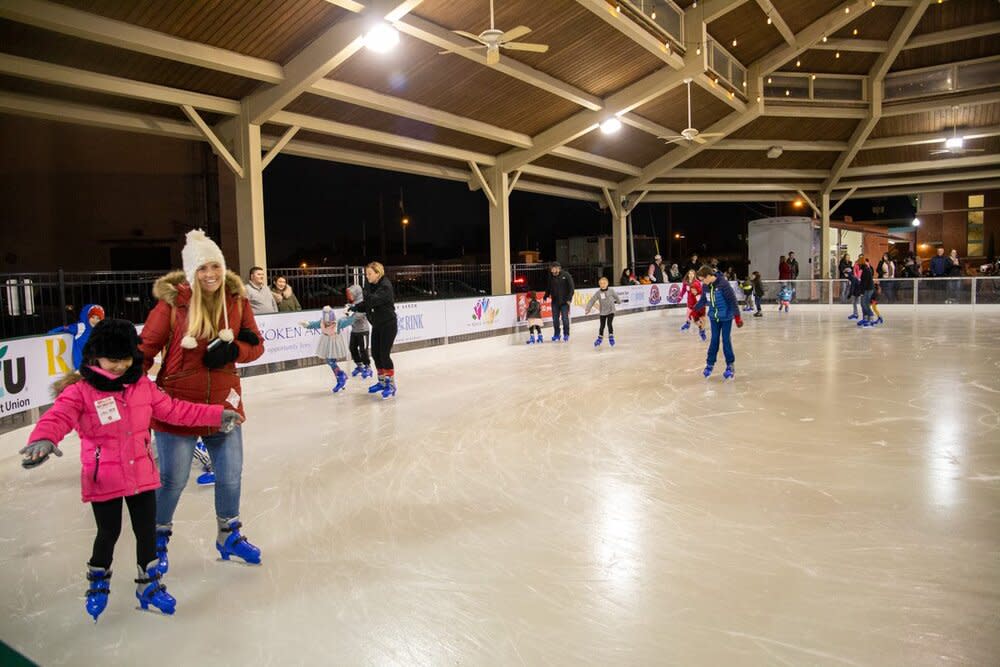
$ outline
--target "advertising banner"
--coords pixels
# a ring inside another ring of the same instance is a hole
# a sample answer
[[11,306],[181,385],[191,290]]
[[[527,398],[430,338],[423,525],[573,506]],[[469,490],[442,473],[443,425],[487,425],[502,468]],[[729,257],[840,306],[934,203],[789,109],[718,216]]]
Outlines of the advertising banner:
[[477,298],[455,299],[446,301],[446,319],[448,336],[454,336],[505,328],[514,327],[517,321],[516,302],[513,295],[505,295]]
[[4,341],[0,342],[0,417],[6,416],[44,406],[52,403],[51,384],[72,370],[72,336],[68,334],[51,335]]
[[401,302],[395,305],[398,325],[397,343],[405,343],[446,337],[448,334],[446,324],[446,311],[445,302],[440,301]]
[[[264,354],[255,361],[245,364],[237,364],[241,367],[259,365],[305,358],[313,355],[318,343],[318,336],[322,335],[318,329],[307,329],[302,323],[307,322],[318,322],[322,316],[320,310],[256,315],[255,318],[264,342]],[[343,309],[337,309],[337,316],[343,316]]]

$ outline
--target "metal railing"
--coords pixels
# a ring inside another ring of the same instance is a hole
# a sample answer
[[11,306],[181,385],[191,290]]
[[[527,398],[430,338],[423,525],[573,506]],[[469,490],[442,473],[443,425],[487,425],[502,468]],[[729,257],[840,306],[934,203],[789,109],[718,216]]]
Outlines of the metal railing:
[[708,44],[708,67],[740,94],[746,94],[747,80],[747,69],[729,52],[719,42],[709,39]]
[[865,84],[867,77],[859,75],[816,74],[793,72],[784,72],[769,74],[764,80],[764,97],[770,99],[860,102],[866,101],[867,96]]
[[[917,306],[924,305],[1000,305],[1000,276],[972,277],[956,277],[938,278],[904,278],[879,280],[881,288],[880,304]],[[780,291],[786,285],[792,286],[793,302],[822,305],[851,304],[850,284],[844,279],[818,279],[789,281],[771,280],[762,281],[764,288],[763,303],[777,303]],[[744,295],[740,292],[737,296],[742,300]]]
[[683,46],[685,37],[684,31],[683,10],[671,0],[620,0],[619,6],[625,9],[628,13],[641,21],[649,24],[677,43]]
[[1000,76],[1000,55],[973,60],[902,71],[887,75],[884,82],[884,96],[887,101],[976,89],[995,85]]
[[[536,263],[534,264],[512,264],[512,289],[516,292],[533,290],[542,291],[547,289],[551,266],[547,263]],[[613,267],[609,265],[566,265],[561,268],[571,275],[577,287],[596,287],[598,279],[603,276],[608,278],[612,285],[617,284],[616,278],[613,274]]]

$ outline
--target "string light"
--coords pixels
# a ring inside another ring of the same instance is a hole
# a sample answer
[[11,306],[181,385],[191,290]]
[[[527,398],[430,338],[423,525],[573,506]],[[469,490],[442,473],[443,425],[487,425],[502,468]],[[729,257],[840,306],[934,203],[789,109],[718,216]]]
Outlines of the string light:
[[756,102],[759,103],[761,101],[761,97],[758,95],[756,98]]
[[619,15],[620,14],[622,10],[620,5],[616,5],[616,11]]
[[701,55],[701,46],[699,45],[696,50],[696,55]]
[[656,12],[654,8],[651,13],[651,19],[655,20],[656,18]]
[[785,92],[785,96],[790,96],[790,90],[786,89]]
[[824,35],[822,38],[822,42],[825,43],[826,43],[828,38]]
[[796,62],[796,67],[801,67],[801,62],[802,61],[798,60]]
[[856,36],[857,36],[859,32],[857,28],[854,28],[852,32],[853,35]]
[[737,43],[737,39],[733,39],[732,44],[733,47],[736,47],[738,42]]
[[816,80],[816,78],[817,78],[815,74],[812,74],[811,77],[812,80]]
[[768,14],[766,22],[768,26],[772,24],[772,20],[770,16]]
[[845,7],[845,14],[849,14],[850,12],[850,7]]
[[772,82],[772,78],[770,77],[768,77],[767,82],[769,84],[773,83]]
[[841,56],[840,52],[838,50],[835,54],[835,58],[839,59]]

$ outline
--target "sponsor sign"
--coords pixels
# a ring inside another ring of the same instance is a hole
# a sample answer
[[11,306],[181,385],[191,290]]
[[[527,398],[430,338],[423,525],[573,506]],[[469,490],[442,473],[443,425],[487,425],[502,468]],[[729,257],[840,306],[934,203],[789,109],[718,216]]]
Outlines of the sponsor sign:
[[52,335],[0,341],[0,417],[6,416],[44,406],[52,403],[51,385],[56,380],[73,370],[72,353],[72,336],[68,334]]
[[466,299],[445,300],[447,331],[449,336],[466,334],[504,328],[514,327],[517,321],[516,302],[513,295],[505,295]]

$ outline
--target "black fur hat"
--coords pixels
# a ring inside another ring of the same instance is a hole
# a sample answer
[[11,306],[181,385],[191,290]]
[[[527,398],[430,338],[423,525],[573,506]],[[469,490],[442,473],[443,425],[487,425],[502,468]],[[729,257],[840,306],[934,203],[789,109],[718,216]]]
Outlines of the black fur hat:
[[139,348],[140,339],[132,323],[122,319],[105,319],[93,327],[88,340],[83,349],[83,359],[93,360],[99,357],[115,359],[133,358],[134,361],[142,362],[142,353]]

